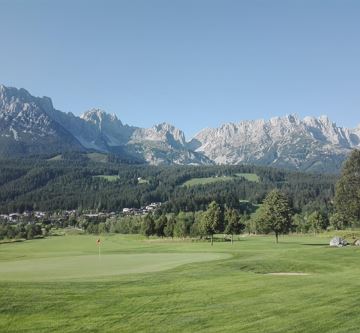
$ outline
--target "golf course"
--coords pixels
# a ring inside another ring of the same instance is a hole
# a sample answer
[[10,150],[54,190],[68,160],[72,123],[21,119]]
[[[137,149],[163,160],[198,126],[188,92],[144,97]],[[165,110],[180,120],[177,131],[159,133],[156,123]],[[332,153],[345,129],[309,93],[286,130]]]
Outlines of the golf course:
[[325,233],[318,236],[281,236],[277,245],[273,236],[234,237],[235,243],[216,241],[212,247],[209,242],[166,238],[148,238],[137,235],[101,235],[100,251],[96,244],[97,236],[85,235],[56,236],[20,242],[0,243],[0,332],[271,332],[358,332],[360,324],[357,307],[360,301],[359,257],[360,247],[331,248],[327,245],[332,236]]

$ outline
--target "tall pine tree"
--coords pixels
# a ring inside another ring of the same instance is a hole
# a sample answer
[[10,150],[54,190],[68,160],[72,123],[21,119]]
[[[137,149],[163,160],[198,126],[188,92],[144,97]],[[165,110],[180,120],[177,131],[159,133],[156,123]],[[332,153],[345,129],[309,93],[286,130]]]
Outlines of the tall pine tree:
[[351,225],[356,226],[360,226],[360,150],[354,150],[346,162],[343,168],[341,176],[336,186],[335,199],[335,203],[336,211],[346,219],[343,220],[347,221],[345,226],[349,226]]

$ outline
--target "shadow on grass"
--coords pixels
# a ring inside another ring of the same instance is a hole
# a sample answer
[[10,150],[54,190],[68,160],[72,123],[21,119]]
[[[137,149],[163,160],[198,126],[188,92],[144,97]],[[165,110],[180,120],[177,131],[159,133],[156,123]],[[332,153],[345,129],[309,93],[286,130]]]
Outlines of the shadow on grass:
[[277,243],[274,242],[275,245],[287,244],[288,246],[288,244],[292,245],[297,244],[295,245],[310,246],[326,246],[329,244],[325,243],[300,243],[296,242],[286,241],[279,240],[279,242]]
[[22,242],[26,241],[26,239],[15,239],[13,240],[5,240],[0,242],[0,245],[3,244],[15,243]]
[[9,239],[0,241],[0,245],[3,244],[19,243],[28,241],[37,240],[42,240],[50,237],[48,236],[37,236],[31,239],[19,238],[21,239]]

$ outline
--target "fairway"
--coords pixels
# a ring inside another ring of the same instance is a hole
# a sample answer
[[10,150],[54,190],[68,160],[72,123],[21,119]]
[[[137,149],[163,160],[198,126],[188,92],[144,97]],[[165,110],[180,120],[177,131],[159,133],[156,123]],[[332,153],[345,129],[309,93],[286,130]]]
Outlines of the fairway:
[[330,248],[327,243],[332,236],[324,234],[318,237],[304,236],[283,236],[277,246],[272,236],[235,237],[234,245],[228,242],[215,242],[213,247],[208,242],[174,239],[146,238],[134,235],[116,235],[102,236],[101,260],[95,243],[97,238],[89,235],[61,236],[23,242],[0,244],[0,332],[15,333],[46,332],[193,332],[306,333],[348,333],[359,331],[360,321],[358,314],[360,279],[359,257],[360,251],[359,247]]
[[213,260],[229,257],[225,254],[207,253],[144,253],[142,254],[110,254],[101,256],[97,255],[69,256],[63,257],[21,260],[9,261],[1,264],[0,269],[0,280],[17,281],[48,281],[73,279],[92,280],[90,279],[133,273],[139,273],[159,271],[176,267],[183,264]]

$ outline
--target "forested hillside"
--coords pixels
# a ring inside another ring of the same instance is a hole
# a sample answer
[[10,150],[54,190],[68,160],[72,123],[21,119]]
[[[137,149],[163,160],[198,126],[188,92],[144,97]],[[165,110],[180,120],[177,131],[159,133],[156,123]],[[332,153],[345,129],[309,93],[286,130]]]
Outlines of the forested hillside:
[[[74,209],[86,211],[119,211],[126,207],[138,208],[152,202],[163,202],[163,210],[170,212],[204,210],[210,202],[214,200],[219,203],[242,210],[251,210],[251,204],[260,203],[271,189],[276,188],[282,189],[288,196],[295,210],[304,212],[316,209],[326,212],[331,208],[336,176],[283,171],[266,167],[242,166],[158,166],[127,164],[110,155],[100,155],[95,157],[90,154],[73,153],[46,159],[0,159],[0,213],[21,212],[28,210],[36,210],[49,211]],[[211,182],[197,183],[191,186],[184,186],[185,182],[195,178],[212,178],[216,181]],[[258,181],[254,181],[245,174],[254,174],[258,176]]]

